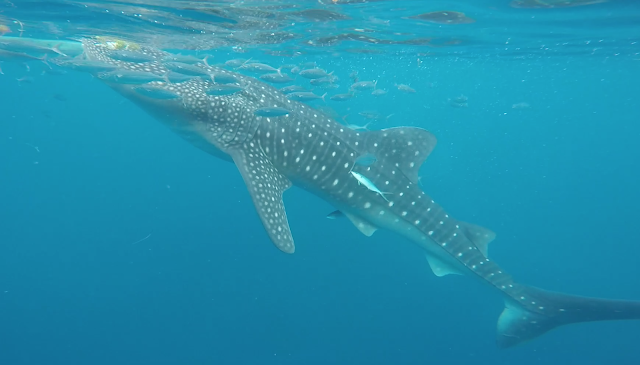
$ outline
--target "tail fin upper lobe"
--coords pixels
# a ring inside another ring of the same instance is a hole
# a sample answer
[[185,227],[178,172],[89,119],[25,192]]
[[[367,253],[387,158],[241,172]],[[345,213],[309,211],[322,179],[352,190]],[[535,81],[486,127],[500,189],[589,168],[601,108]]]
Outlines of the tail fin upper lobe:
[[499,347],[504,348],[510,347],[542,335],[552,329],[567,324],[592,321],[615,320],[640,319],[640,301],[633,301],[611,300],[576,296],[552,292],[528,286],[521,286],[521,301],[507,300],[505,308],[498,321],[498,330],[497,343]]

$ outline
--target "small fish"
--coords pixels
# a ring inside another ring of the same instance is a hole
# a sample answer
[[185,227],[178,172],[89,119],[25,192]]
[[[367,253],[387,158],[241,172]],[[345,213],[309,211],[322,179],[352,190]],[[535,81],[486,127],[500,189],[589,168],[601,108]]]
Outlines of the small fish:
[[46,75],[44,74],[50,75],[54,75],[56,76],[63,75],[67,74],[67,71],[64,70],[59,68],[45,68],[41,73],[41,75]]
[[98,77],[102,80],[123,84],[143,84],[148,83],[154,81],[165,81],[164,77],[148,72],[128,70],[117,70],[115,71],[99,74]]
[[457,103],[467,103],[468,99],[468,97],[464,95],[461,95],[452,99],[448,99],[452,102]]
[[164,64],[166,68],[172,71],[182,74],[192,76],[209,76],[209,72],[202,68],[195,65],[185,63],[177,62],[166,62]]
[[59,66],[71,68],[77,71],[93,73],[112,71],[117,69],[117,66],[100,61],[87,60],[75,59],[63,61],[57,63]]
[[210,74],[211,79],[214,83],[223,84],[232,84],[239,83],[239,81],[236,77],[231,74],[224,72],[214,72]]
[[331,75],[333,73],[328,73],[324,70],[319,68],[313,68],[311,69],[307,69],[300,71],[299,75],[305,78],[310,79],[317,79],[327,77]]
[[288,74],[274,73],[270,73],[268,74],[264,74],[259,77],[262,80],[273,83],[287,83],[293,81],[293,80]]
[[180,96],[174,92],[155,85],[146,85],[140,86],[133,89],[139,94],[152,99],[161,100],[169,100],[179,98]]
[[396,86],[398,90],[408,93],[416,93],[416,90],[405,84],[397,84],[394,86]]
[[356,82],[349,87],[353,90],[365,91],[366,90],[371,90],[375,89],[377,82],[378,81],[359,81],[361,82]]
[[139,63],[145,63],[150,62],[155,60],[155,57],[142,53],[123,50],[115,51],[108,54],[111,59],[122,61],[124,62]]
[[294,92],[305,91],[305,88],[301,86],[297,85],[290,85],[292,86],[287,86],[280,89],[280,92],[286,94]]
[[163,58],[163,62],[176,62],[190,64],[202,63],[209,66],[208,61],[210,55],[206,55],[204,58],[200,58],[190,55],[175,54],[171,54]]
[[226,95],[230,95],[238,92],[243,90],[244,88],[242,86],[230,84],[216,84],[211,87],[206,91],[207,95],[217,96]]
[[324,83],[326,84],[317,85],[316,87],[320,89],[329,90],[334,90],[339,88],[340,86],[341,85],[330,83],[328,84]]
[[468,103],[458,103],[451,101],[450,101],[449,105],[455,108],[464,108],[468,107]]
[[171,71],[166,74],[166,78],[169,82],[174,83],[179,83],[189,81],[199,76],[191,76]]
[[249,60],[243,59],[233,59],[225,62],[225,65],[229,67],[236,68],[238,68],[248,61]]
[[368,126],[374,122],[369,122],[362,126],[357,125],[355,124],[351,124],[347,123],[346,126],[347,127],[353,130],[368,130]]
[[0,49],[0,60],[4,61],[17,62],[21,62],[37,60],[41,61],[47,65],[48,65],[47,60],[47,53],[42,57],[38,57],[34,56],[24,53],[11,51]]
[[376,111],[364,111],[359,113],[357,113],[367,119],[374,120],[378,120],[387,119],[394,115],[395,114],[391,114],[385,117],[380,113]]
[[17,39],[13,37],[12,42],[2,42],[0,39],[0,48],[6,50],[16,52],[20,52],[31,53],[35,52],[49,54],[56,54],[64,57],[68,56],[61,51],[60,52],[59,46],[62,44],[57,44],[51,47],[44,46],[30,42],[26,40],[25,41],[21,40],[17,41]]
[[279,107],[267,107],[263,108],[255,109],[254,113],[256,116],[271,117],[275,117],[280,116],[287,115],[291,112],[285,108]]
[[330,97],[331,100],[336,101],[345,101],[350,100],[353,96],[353,94],[349,93],[345,93],[343,94],[337,94],[335,95]]
[[294,65],[295,64],[285,64],[280,67],[282,69],[286,69],[290,70],[298,66]]
[[287,98],[291,100],[298,101],[310,101],[320,99],[324,100],[325,101],[326,92],[324,95],[320,96],[317,95],[312,92],[294,92],[287,95]]
[[243,65],[238,68],[244,70],[251,72],[260,73],[266,73],[275,72],[279,73],[282,71],[279,69],[277,69],[269,65],[261,63],[244,63]]
[[331,75],[330,76],[313,79],[310,80],[310,84],[317,86],[329,84],[331,84],[337,81],[338,81],[338,77]]
[[467,104],[468,99],[465,95],[461,95],[452,99],[448,99],[450,107],[451,106],[457,108],[464,108],[468,107],[468,102]]
[[530,108],[530,104],[526,102],[520,102],[512,105],[512,109],[526,109]]
[[291,69],[291,73],[294,74],[299,74],[301,70],[300,69],[299,67],[295,67]]
[[383,89],[376,89],[372,91],[371,95],[373,95],[377,97],[382,96],[388,93],[387,92],[387,91]]
[[358,157],[355,162],[355,164],[366,167],[370,166],[376,162],[377,160],[376,156],[370,153],[368,153]]
[[343,212],[339,210],[337,210],[330,213],[326,216],[327,219],[331,219],[333,220],[341,218],[344,218],[345,216]]
[[388,25],[390,24],[390,20],[386,20],[375,18],[374,16],[370,16],[368,19],[368,21],[374,24],[381,25]]
[[359,173],[354,171],[350,171],[351,174],[356,178],[359,183],[360,184],[364,185],[367,189],[380,195],[384,200],[388,202],[388,200],[385,195],[386,194],[392,194],[392,193],[380,191],[368,178]]
[[33,77],[27,76],[26,76],[16,79],[20,84],[32,84],[34,80]]
[[358,82],[358,71],[355,71],[355,70],[351,72],[349,76],[350,78],[353,82],[354,83]]

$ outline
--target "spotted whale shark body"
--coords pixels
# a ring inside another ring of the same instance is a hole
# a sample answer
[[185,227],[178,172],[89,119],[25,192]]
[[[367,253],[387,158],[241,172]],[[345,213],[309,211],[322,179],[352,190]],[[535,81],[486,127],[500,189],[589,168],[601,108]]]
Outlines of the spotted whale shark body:
[[[152,81],[148,85],[176,97],[158,98],[138,92],[139,85],[105,81],[110,86],[171,128],[175,132],[206,152],[234,162],[242,175],[268,236],[279,249],[292,254],[295,248],[283,201],[283,193],[294,184],[326,200],[345,214],[362,233],[369,236],[379,229],[389,229],[413,241],[425,250],[430,265],[435,275],[464,274],[476,277],[501,292],[505,299],[505,308],[499,319],[497,342],[500,347],[509,347],[534,338],[560,325],[588,321],[630,319],[640,319],[640,302],[587,298],[551,292],[518,283],[487,256],[487,245],[495,238],[494,233],[484,228],[455,219],[423,192],[418,183],[418,171],[436,144],[435,136],[420,128],[404,127],[362,132],[349,129],[309,106],[290,100],[276,89],[253,78],[206,64],[201,63],[191,66],[199,68],[201,76],[194,76],[176,84],[169,81]],[[113,58],[114,45],[101,39],[84,39],[84,59],[115,65],[118,69],[164,75],[171,72],[163,62],[167,53],[138,45],[133,51],[143,53],[146,62],[134,63]],[[240,91],[227,95],[212,95],[208,92],[216,85],[216,74],[234,82]],[[274,117],[255,115],[259,108],[284,108],[289,114]],[[368,154],[376,156],[376,161],[366,167],[356,163],[359,157]],[[380,191],[385,192],[384,196],[362,185],[352,172],[366,179]],[[190,70],[191,75],[197,75],[199,70]]]

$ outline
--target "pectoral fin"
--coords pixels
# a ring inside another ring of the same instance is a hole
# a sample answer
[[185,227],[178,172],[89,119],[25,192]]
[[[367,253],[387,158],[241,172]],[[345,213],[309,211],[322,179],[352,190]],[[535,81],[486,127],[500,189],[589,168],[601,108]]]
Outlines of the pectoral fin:
[[462,273],[454,268],[435,257],[427,254],[425,254],[427,260],[433,272],[436,276],[440,277],[451,274],[462,275]]
[[230,155],[238,168],[251,195],[257,212],[269,236],[278,249],[286,253],[292,253],[296,250],[288,222],[282,197],[284,191],[292,185],[290,181],[275,168],[259,148],[251,148],[247,145],[243,150],[232,151]]
[[347,218],[355,225],[357,229],[361,231],[364,235],[369,236],[371,236],[378,228],[374,226],[368,222],[362,219],[361,218],[349,213],[344,213]]

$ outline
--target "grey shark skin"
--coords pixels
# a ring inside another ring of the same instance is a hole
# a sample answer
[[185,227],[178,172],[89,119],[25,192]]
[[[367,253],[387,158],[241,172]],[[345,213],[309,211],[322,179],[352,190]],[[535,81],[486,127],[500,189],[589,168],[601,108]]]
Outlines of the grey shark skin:
[[[420,128],[404,127],[362,132],[351,130],[304,104],[292,101],[276,89],[253,78],[200,63],[196,65],[207,72],[228,74],[236,77],[242,90],[231,95],[209,96],[206,91],[215,84],[205,77],[193,78],[181,83],[159,82],[150,83],[178,95],[176,99],[156,100],[136,92],[134,86],[107,82],[110,86],[171,128],[178,134],[206,152],[235,162],[251,195],[257,212],[271,241],[283,252],[293,253],[295,248],[282,197],[284,192],[294,184],[315,194],[332,204],[346,215],[360,231],[369,236],[379,228],[389,229],[416,243],[425,250],[430,265],[436,275],[465,274],[478,278],[501,292],[505,299],[505,308],[499,318],[497,342],[500,347],[509,347],[534,338],[556,327],[572,323],[605,320],[640,319],[640,302],[587,298],[551,292],[519,284],[487,256],[487,246],[495,236],[490,230],[454,219],[420,189],[418,182],[418,170],[435,146],[436,140],[432,134]],[[83,41],[85,58],[115,64],[120,68],[165,75],[168,71],[162,62],[168,54],[151,48],[140,47],[138,51],[155,57],[156,61],[137,64],[109,58],[111,49],[105,42],[87,38]],[[290,114],[271,118],[254,115],[255,110],[266,107],[286,108]],[[387,192],[386,198],[358,183],[351,170],[367,178],[381,191]],[[367,154],[376,155],[376,161],[367,167],[356,164],[357,158]]]

